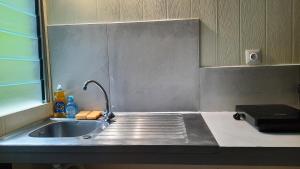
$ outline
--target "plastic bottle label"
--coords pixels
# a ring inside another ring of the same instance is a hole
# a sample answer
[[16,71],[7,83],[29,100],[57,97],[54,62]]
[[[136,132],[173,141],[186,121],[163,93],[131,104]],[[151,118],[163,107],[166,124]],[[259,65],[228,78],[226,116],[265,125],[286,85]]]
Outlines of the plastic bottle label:
[[63,102],[56,102],[55,105],[55,112],[58,113],[64,113],[65,111],[65,103]]

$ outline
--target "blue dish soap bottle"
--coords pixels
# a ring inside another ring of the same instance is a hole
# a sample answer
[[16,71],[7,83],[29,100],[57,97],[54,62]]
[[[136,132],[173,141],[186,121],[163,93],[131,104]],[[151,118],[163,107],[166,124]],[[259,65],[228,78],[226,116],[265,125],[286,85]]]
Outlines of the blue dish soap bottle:
[[74,101],[74,96],[68,96],[68,102],[66,108],[66,114],[67,118],[75,118],[75,116],[78,112],[78,107],[76,103]]

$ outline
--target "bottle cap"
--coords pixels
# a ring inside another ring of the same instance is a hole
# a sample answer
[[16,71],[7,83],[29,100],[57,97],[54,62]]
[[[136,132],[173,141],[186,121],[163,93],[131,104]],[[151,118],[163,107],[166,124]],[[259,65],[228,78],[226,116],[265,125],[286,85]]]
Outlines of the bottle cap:
[[57,90],[62,90],[62,85],[60,84],[57,85]]
[[69,97],[68,95],[68,102],[73,102],[74,100],[74,96],[70,95]]

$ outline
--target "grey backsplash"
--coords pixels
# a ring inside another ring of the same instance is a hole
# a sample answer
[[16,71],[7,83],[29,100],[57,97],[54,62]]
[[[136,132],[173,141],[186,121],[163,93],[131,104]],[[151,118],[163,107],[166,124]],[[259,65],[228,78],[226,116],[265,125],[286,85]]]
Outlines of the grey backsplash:
[[298,108],[297,84],[299,83],[299,66],[270,66],[266,67],[248,67],[214,68],[200,69],[200,111],[217,111],[234,110],[235,105],[242,104],[287,104]]
[[74,95],[79,106],[83,110],[94,110],[104,106],[104,100],[100,91],[95,86],[91,86],[86,93],[81,89],[85,80],[94,79],[102,83],[108,91],[111,99],[113,111],[200,111],[233,111],[236,104],[263,104],[280,103],[298,106],[298,99],[296,88],[299,81],[299,66],[250,67],[240,68],[236,67],[230,68],[199,68],[199,20],[193,20],[180,21],[169,21],[105,24],[57,25],[48,27],[52,74],[54,89],[59,82],[64,86],[68,94]]
[[110,82],[111,92],[111,98],[113,105],[113,109],[117,111],[177,111],[181,110],[190,111],[195,111],[199,109],[199,58],[198,52],[199,22],[195,20],[191,21],[153,22],[133,24],[132,23],[114,24],[108,25],[109,53],[109,68],[111,83]]
[[53,86],[54,91],[58,83],[62,84],[65,89],[67,94],[75,96],[75,100],[81,109],[86,109],[95,110],[100,108],[100,105],[105,105],[105,101],[99,89],[95,85],[90,85],[87,91],[82,90],[83,83],[87,80],[93,79],[102,83],[107,90],[109,88],[108,67],[107,46],[106,25],[82,25],[74,26],[68,25],[66,26],[59,26],[49,27],[48,34],[49,32],[49,39],[51,62],[51,66]]

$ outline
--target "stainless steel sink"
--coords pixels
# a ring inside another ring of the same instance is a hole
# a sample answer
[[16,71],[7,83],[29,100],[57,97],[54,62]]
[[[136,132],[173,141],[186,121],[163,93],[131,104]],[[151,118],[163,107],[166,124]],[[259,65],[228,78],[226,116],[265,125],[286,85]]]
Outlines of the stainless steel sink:
[[184,122],[183,116],[180,114],[152,114],[133,114],[117,115],[114,122],[111,124],[102,132],[96,135],[94,138],[102,142],[109,142],[112,144],[183,144],[188,142],[188,138]]
[[65,119],[50,119],[38,122],[5,136],[0,137],[0,149],[2,145],[27,146],[81,146],[93,146],[116,145],[120,146],[139,145],[216,145],[216,142],[205,123],[200,113],[164,113],[139,112],[135,113],[116,113],[116,116],[112,122],[106,122],[105,120],[91,121],[80,121]]
[[29,134],[30,137],[76,137],[85,135],[90,133],[100,126],[101,125],[100,122],[94,121],[61,121],[59,122],[54,122],[46,125],[34,131]]

